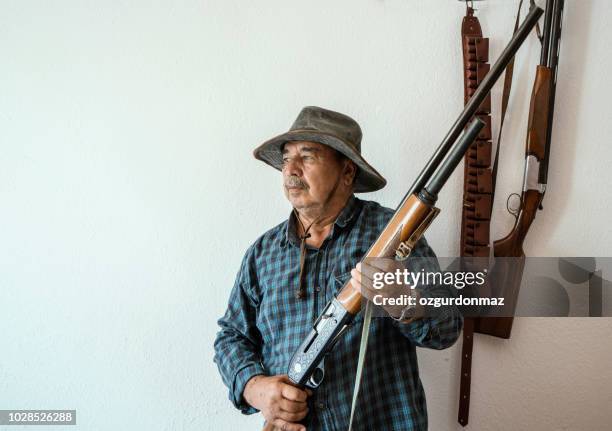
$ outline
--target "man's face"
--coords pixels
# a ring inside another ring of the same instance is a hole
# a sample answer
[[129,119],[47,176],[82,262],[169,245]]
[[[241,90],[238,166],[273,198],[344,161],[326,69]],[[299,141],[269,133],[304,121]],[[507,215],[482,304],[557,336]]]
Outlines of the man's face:
[[319,207],[328,203],[330,197],[339,190],[344,192],[348,186],[342,175],[347,175],[345,167],[346,163],[341,160],[337,152],[330,147],[317,143],[306,141],[293,141],[285,144],[283,150],[283,168],[284,192],[291,204],[298,209],[305,209]]

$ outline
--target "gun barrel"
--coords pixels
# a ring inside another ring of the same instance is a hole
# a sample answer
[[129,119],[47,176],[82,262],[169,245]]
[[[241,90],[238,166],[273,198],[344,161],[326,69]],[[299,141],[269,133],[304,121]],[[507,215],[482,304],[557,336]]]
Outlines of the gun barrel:
[[457,139],[468,123],[474,115],[522,44],[534,27],[543,13],[543,9],[537,6],[532,9],[488,73],[478,87],[445,137],[415,181],[402,201],[406,200],[411,195],[420,191],[431,177],[447,154],[450,148]]
[[446,159],[425,187],[428,194],[435,198],[457,166],[465,154],[468,148],[476,138],[485,124],[480,118],[476,117],[472,123],[468,127],[460,139],[451,149]]
[[553,18],[553,12],[555,0],[547,0],[546,3],[545,10],[544,31],[542,37],[542,47],[541,52],[540,65],[548,66],[548,62],[550,47],[550,37],[552,28]]
[[541,163],[538,178],[539,183],[543,184],[547,184],[548,171],[550,150],[552,138],[552,132],[555,106],[557,77],[558,73],[558,69],[560,42],[562,27],[562,20],[564,5],[564,0],[556,0],[553,9],[552,27],[550,32],[549,49],[547,63],[552,72],[550,87],[550,99],[547,122],[547,132],[546,137],[544,159]]

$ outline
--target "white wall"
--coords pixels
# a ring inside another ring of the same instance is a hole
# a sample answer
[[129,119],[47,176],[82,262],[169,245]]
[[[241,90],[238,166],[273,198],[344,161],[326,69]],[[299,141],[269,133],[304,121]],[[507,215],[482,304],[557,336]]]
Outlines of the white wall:
[[[290,208],[281,194],[279,174],[251,157],[251,150],[262,141],[287,129],[302,105],[314,104],[345,112],[359,120],[365,133],[364,154],[390,181],[384,191],[364,196],[394,207],[463,106],[459,30],[464,5],[456,0],[235,1],[49,1],[3,0],[0,4],[0,290],[0,408],[77,408],[79,429],[177,430],[257,428],[262,421],[233,411],[212,360],[217,318],[222,314],[243,251],[260,234],[286,217]],[[567,0],[549,191],[525,247],[528,255],[611,255],[609,141],[612,130],[609,77],[612,3],[606,0]],[[476,339],[470,430],[604,430],[612,420],[611,319],[517,319],[510,342],[482,336]],[[498,197],[520,189],[525,122],[538,47],[534,36],[518,56],[515,85],[502,156]],[[422,379],[427,387],[431,430],[456,430],[459,345],[442,352],[419,351]],[[429,233],[430,241],[441,257],[458,251],[461,175],[455,175],[441,197],[442,214]],[[490,0],[476,5],[495,58],[510,36],[517,1]],[[494,215],[497,239],[512,224],[500,198]]]

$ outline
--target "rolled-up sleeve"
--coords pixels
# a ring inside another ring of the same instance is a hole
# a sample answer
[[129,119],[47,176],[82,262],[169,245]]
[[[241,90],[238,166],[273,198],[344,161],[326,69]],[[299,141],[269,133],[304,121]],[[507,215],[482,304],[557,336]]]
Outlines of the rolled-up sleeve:
[[[453,345],[459,337],[463,324],[463,316],[456,305],[445,305],[436,309],[434,314],[428,313],[425,317],[417,318],[409,323],[395,321],[394,323],[401,333],[417,346],[435,349],[444,349]],[[412,271],[439,272],[440,268],[437,257],[423,237],[409,258],[405,260],[407,267]],[[425,285],[416,288],[420,298],[443,297],[456,297],[456,291],[454,287],[439,285]]]
[[255,375],[266,374],[261,361],[261,336],[256,326],[256,313],[257,299],[253,297],[251,286],[257,280],[252,263],[253,246],[246,253],[231,292],[227,309],[223,317],[218,320],[219,329],[214,344],[215,354],[214,358],[224,383],[229,388],[229,398],[235,406],[245,414],[257,413],[256,409],[246,403],[243,397],[243,392],[247,382]]
[[463,319],[458,310],[453,312],[443,312],[440,316],[434,317],[426,317],[415,320],[409,323],[394,322],[403,335],[410,339],[416,346],[434,349],[444,349],[453,345],[458,338],[462,328]]

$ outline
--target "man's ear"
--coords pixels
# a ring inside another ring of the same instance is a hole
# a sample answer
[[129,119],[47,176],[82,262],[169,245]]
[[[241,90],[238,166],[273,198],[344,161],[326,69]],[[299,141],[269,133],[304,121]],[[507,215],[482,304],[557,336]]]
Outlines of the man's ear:
[[343,172],[343,180],[345,185],[349,186],[354,184],[355,179],[357,171],[357,167],[355,163],[347,157],[344,161]]

